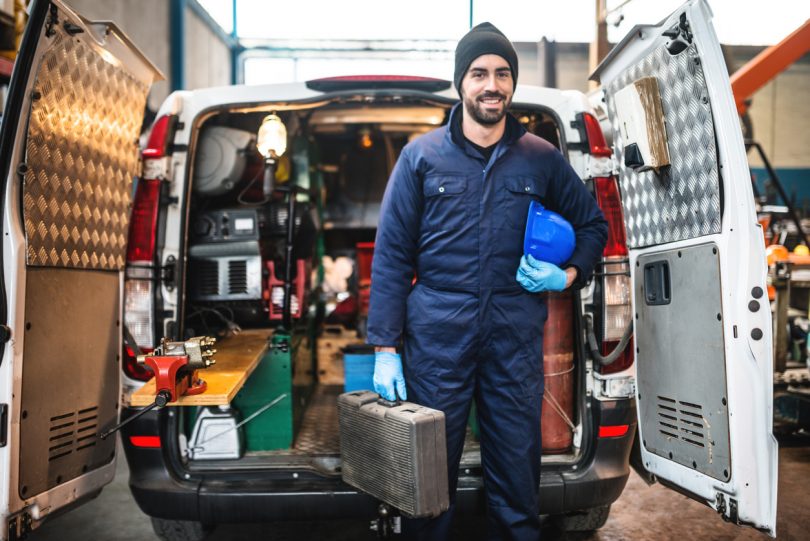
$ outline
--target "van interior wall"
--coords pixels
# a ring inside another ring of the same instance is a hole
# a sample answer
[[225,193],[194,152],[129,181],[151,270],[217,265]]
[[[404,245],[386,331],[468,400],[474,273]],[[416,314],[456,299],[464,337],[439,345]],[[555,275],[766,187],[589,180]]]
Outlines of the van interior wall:
[[[279,381],[290,387],[294,399],[288,409],[276,407],[250,421],[243,429],[243,447],[237,454],[247,460],[339,454],[336,399],[341,392],[371,387],[373,352],[363,345],[370,284],[370,264],[379,211],[387,180],[402,149],[412,139],[436,126],[375,123],[311,124],[311,110],[278,112],[288,131],[288,145],[275,176],[279,187],[291,182],[311,188],[309,197],[300,195],[295,216],[296,228],[293,257],[302,264],[293,266],[292,309],[294,316],[292,348],[286,359],[271,361],[269,352],[231,404],[235,419],[244,419],[281,392]],[[256,149],[255,135],[266,113],[221,111],[201,124],[195,155],[189,217],[185,336],[205,334],[223,338],[245,328],[267,329],[269,336],[278,326],[283,297],[284,252],[287,212],[283,194],[267,198],[261,189],[265,161]],[[551,117],[536,111],[517,111],[516,116],[529,129],[559,147],[559,129]],[[475,419],[473,415],[464,464],[480,463]],[[192,439],[202,411],[196,408],[184,408],[184,438]],[[576,454],[570,443],[561,446],[557,443],[558,460],[571,460]],[[557,401],[575,404],[575,393],[571,390]],[[568,413],[576,423],[576,412]]]

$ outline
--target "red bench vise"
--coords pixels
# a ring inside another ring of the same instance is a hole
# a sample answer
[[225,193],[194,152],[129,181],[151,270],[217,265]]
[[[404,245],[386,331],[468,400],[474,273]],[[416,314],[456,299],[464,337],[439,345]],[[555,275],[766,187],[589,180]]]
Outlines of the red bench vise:
[[198,377],[197,370],[207,368],[216,363],[212,356],[217,352],[212,348],[216,340],[211,337],[193,337],[183,342],[169,342],[163,339],[158,347],[151,353],[137,356],[137,361],[149,367],[155,375],[155,384],[156,396],[162,393],[168,394],[167,402],[175,402],[180,396],[200,394],[208,388],[205,381]]
[[205,336],[192,338],[181,342],[169,342],[163,339],[158,347],[151,353],[138,355],[136,360],[150,368],[155,375],[155,398],[154,402],[114,427],[101,433],[99,438],[104,439],[110,435],[154,408],[161,408],[170,402],[175,402],[180,396],[200,394],[206,390],[207,384],[198,377],[198,370],[210,367],[216,362],[213,356],[217,351],[211,347],[215,344],[215,338]]

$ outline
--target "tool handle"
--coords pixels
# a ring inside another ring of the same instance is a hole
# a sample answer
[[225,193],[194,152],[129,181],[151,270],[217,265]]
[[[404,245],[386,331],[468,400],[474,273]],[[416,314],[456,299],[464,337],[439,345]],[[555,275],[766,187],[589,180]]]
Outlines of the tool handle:
[[170,399],[170,395],[166,390],[162,390],[157,393],[154,402],[140,411],[109,430],[102,432],[99,436],[102,440],[107,438],[110,435],[116,432],[131,422],[157,407],[161,408],[165,406]]

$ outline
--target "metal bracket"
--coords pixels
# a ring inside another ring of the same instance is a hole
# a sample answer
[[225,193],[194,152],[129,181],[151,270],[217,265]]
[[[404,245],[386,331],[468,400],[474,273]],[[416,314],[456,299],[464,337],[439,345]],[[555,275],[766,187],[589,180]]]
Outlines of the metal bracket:
[[58,9],[53,3],[50,7],[49,15],[45,30],[45,36],[49,38],[55,35],[56,31],[54,29],[58,24]]
[[738,505],[736,500],[732,498],[728,498],[728,505],[727,507],[725,495],[719,492],[717,495],[717,511],[718,513],[724,521],[740,525],[738,511]]
[[9,412],[8,404],[0,404],[0,447],[4,447],[7,445],[8,435],[8,410]]
[[725,521],[726,506],[725,495],[719,492],[716,496],[716,500],[717,504],[716,510],[721,516]]
[[598,391],[597,398],[617,399],[618,398],[630,398],[635,396],[636,390],[635,379],[633,376],[617,377],[603,377],[597,373],[594,373],[594,378],[598,383]]
[[679,22],[671,27],[662,34],[670,39],[666,46],[670,54],[675,55],[679,54],[685,50],[693,41],[693,36],[690,25],[686,17],[686,13],[682,13]]
[[175,256],[169,255],[166,260],[164,265],[160,269],[160,279],[161,281],[168,291],[172,291],[176,287],[177,264],[177,260]]
[[7,525],[7,537],[8,541],[20,541],[26,539],[33,529],[32,525],[33,521],[31,515],[25,511],[22,515],[15,516],[9,519]]
[[284,339],[276,341],[271,338],[269,340],[269,348],[271,352],[286,353],[290,352],[290,342],[288,339]]
[[69,21],[65,20],[63,24],[63,27],[67,34],[71,36],[85,32],[80,26],[74,24]]

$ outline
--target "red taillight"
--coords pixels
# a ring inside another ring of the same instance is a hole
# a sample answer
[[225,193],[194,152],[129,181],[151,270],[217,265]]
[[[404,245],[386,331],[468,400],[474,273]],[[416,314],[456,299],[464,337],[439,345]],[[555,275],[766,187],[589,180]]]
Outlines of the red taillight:
[[328,77],[307,81],[306,86],[310,89],[324,92],[331,91],[357,89],[377,89],[392,88],[419,90],[432,92],[444,90],[451,87],[451,82],[446,80],[428,77],[400,75],[354,75],[348,76]]
[[160,195],[160,180],[152,179],[140,179],[137,185],[129,229],[127,257],[127,262],[152,262],[154,256],[157,221]]
[[133,446],[143,448],[159,448],[161,445],[161,441],[159,436],[130,436],[130,442]]
[[176,125],[177,117],[173,115],[164,115],[155,122],[151,130],[146,147],[142,152],[142,158],[147,159],[162,158],[169,154],[169,146],[173,137],[174,129]]
[[[602,259],[602,296],[601,353],[606,356],[616,348],[624,331],[632,321],[630,293],[629,265],[627,261],[628,252],[623,212],[617,183],[615,177],[598,177],[594,179],[597,201],[608,223],[608,236]],[[632,338],[618,358],[608,365],[600,367],[600,373],[607,374],[620,372],[631,366],[633,361],[633,344]]]
[[[601,374],[606,375],[616,373],[623,371],[631,366],[633,362],[633,355],[634,341],[632,335],[624,350],[612,364],[601,367],[600,372]],[[615,349],[619,342],[617,341],[608,341],[602,343],[601,352],[603,355],[607,355]]]
[[[138,363],[136,356],[132,348],[124,344],[123,351],[124,360],[123,365],[123,370],[127,376],[133,379],[141,381],[148,381],[153,375],[152,371],[145,366]],[[148,352],[149,350],[143,351]]]
[[617,183],[615,177],[599,177],[594,179],[597,199],[598,204],[604,214],[609,226],[607,243],[602,255],[606,257],[617,256],[628,256],[626,241],[626,236],[622,206]]
[[629,429],[629,425],[615,425],[611,426],[600,426],[598,438],[620,437],[626,435]]
[[612,150],[607,144],[598,120],[591,113],[582,113],[582,119],[587,137],[589,146],[589,151],[591,155],[599,157],[610,157],[612,154]]

